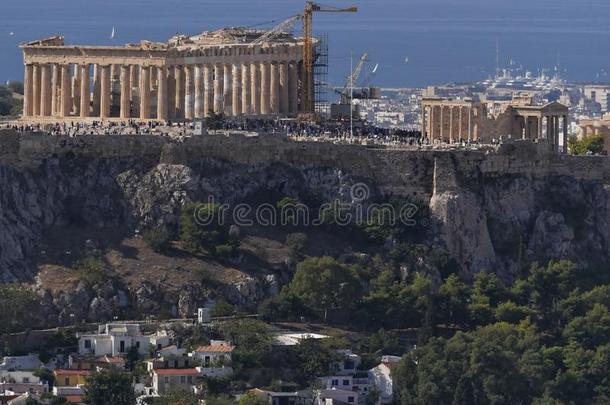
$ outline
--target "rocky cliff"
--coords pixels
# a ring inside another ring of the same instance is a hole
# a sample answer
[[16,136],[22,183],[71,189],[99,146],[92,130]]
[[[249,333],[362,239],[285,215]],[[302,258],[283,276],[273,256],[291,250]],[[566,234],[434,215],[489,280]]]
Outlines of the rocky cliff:
[[[465,279],[482,270],[495,271],[509,281],[522,262],[566,258],[589,264],[610,259],[610,163],[603,157],[556,157],[545,152],[544,145],[511,143],[492,151],[412,151],[312,143],[293,143],[276,137],[206,136],[178,142],[156,137],[53,137],[43,134],[20,134],[0,131],[0,281],[36,282],[46,318],[62,323],[72,319],[109,319],[117,310],[153,313],[163,310],[182,316],[190,315],[210,296],[212,288],[190,279],[188,275],[199,268],[238,275],[222,284],[226,299],[238,305],[252,307],[266,295],[276,292],[289,269],[282,256],[254,267],[241,262],[220,265],[199,259],[176,258],[151,279],[141,278],[132,282],[112,280],[91,287],[76,281],[70,286],[49,287],[69,267],[66,259],[77,254],[77,244],[85,250],[103,242],[107,260],[134,280],[134,268],[159,266],[166,258],[141,256],[138,245],[126,246],[124,239],[137,234],[140,229],[161,225],[176,230],[181,207],[188,201],[214,201],[232,204],[274,201],[283,196],[313,196],[322,201],[339,200],[354,203],[350,188],[355,184],[367,185],[367,202],[379,201],[391,195],[407,197],[431,208],[430,237],[426,243],[443,246],[460,265]],[[95,231],[113,236],[96,240]],[[173,278],[183,279],[185,283],[171,283]]]

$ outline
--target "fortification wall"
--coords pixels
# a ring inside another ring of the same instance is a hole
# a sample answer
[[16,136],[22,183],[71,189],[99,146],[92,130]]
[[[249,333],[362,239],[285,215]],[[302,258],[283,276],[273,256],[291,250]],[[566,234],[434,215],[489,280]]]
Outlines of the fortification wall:
[[447,187],[451,187],[451,183],[465,183],[482,178],[515,174],[533,177],[561,175],[610,183],[610,159],[605,157],[585,157],[559,156],[549,153],[547,144],[522,141],[503,144],[494,151],[440,150],[412,150],[352,145],[338,145],[320,142],[291,142],[280,136],[245,137],[240,135],[192,137],[180,142],[157,136],[81,136],[73,138],[35,133],[20,133],[6,130],[0,132],[0,162],[22,165],[34,165],[41,160],[51,157],[70,156],[111,159],[142,159],[151,164],[159,163],[188,164],[203,158],[214,158],[247,165],[280,163],[302,167],[329,167],[343,170],[353,176],[372,181],[383,194],[413,195],[425,198],[433,193],[435,165],[443,165],[442,173],[454,173],[450,180],[446,175],[436,181],[444,181]]

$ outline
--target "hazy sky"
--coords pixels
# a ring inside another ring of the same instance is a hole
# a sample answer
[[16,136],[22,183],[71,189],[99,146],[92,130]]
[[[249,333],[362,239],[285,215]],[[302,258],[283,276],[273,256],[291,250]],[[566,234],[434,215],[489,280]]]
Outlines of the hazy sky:
[[[381,85],[402,86],[475,79],[484,77],[495,68],[495,43],[500,40],[502,64],[507,64],[509,59],[515,59],[535,72],[540,68],[553,66],[558,59],[567,70],[566,75],[578,80],[594,80],[610,63],[608,48],[610,37],[610,0],[409,0],[326,0],[320,3],[341,6],[356,5],[361,8],[358,14],[320,14],[315,17],[315,31],[328,33],[330,37],[331,67],[331,80],[338,82],[348,73],[350,49],[357,55],[365,51],[369,53],[373,62],[380,63],[378,80]],[[19,42],[59,33],[72,43],[110,44],[109,35],[114,25],[117,31],[116,44],[143,39],[165,40],[177,31],[193,33],[225,26],[247,26],[286,18],[303,10],[304,1],[297,0],[230,0],[218,1],[196,0],[3,0],[0,16],[0,79],[20,79],[23,73]]]

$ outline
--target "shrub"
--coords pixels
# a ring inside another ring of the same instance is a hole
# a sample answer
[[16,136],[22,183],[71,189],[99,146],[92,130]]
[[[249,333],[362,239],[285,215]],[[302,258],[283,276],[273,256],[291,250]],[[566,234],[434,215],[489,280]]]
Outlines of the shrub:
[[147,245],[156,252],[160,253],[164,252],[168,250],[170,245],[170,237],[168,232],[163,229],[152,229],[147,231],[143,233],[143,238]]
[[290,251],[293,256],[297,256],[301,255],[304,248],[307,242],[307,235],[303,233],[292,233],[287,235],[286,240],[286,244],[290,250]]
[[85,282],[88,286],[92,286],[96,284],[99,284],[105,281],[109,278],[109,273],[105,263],[101,259],[93,257],[88,257],[77,262],[74,268],[78,274],[81,280]]

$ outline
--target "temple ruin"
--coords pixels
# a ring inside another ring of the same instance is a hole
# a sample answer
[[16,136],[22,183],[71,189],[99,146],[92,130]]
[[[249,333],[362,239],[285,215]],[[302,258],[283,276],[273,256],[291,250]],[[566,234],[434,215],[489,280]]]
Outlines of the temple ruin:
[[531,105],[531,99],[525,98],[518,98],[506,104],[501,112],[496,115],[490,114],[486,104],[472,99],[451,99],[435,97],[423,97],[422,102],[421,124],[422,136],[432,142],[439,142],[452,143],[463,141],[489,143],[502,137],[514,139],[544,140],[549,143],[551,149],[558,152],[564,151],[567,144],[569,121],[569,111],[568,107],[556,102],[549,103],[545,105]]
[[301,81],[303,41],[290,34],[281,34],[260,44],[256,42],[266,31],[241,28],[228,28],[193,36],[177,35],[165,43],[144,41],[123,46],[92,46],[66,45],[63,37],[57,36],[21,45],[25,65],[23,118],[29,120],[84,120],[88,119],[113,120],[188,120],[204,118],[214,113],[229,116],[295,116],[300,110],[299,90]]

